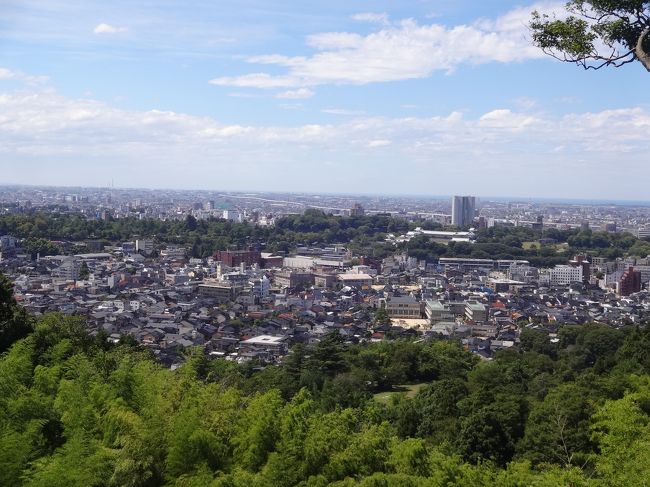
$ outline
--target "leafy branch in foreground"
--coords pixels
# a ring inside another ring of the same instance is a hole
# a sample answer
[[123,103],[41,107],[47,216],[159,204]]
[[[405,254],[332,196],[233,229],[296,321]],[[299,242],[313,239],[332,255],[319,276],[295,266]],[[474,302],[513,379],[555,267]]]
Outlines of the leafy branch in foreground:
[[637,60],[650,72],[650,2],[630,0],[571,0],[565,6],[567,15],[545,14],[534,11],[529,26],[532,32],[532,42],[547,54],[565,62],[570,62],[587,69],[599,69],[606,66],[619,67]]

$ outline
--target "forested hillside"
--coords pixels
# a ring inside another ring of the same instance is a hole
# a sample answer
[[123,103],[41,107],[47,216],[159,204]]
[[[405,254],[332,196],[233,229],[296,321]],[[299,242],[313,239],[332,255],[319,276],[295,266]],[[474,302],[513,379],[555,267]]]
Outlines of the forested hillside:
[[[650,334],[645,328],[617,330],[595,325],[562,328],[558,344],[549,343],[545,335],[530,330],[522,335],[522,352],[501,353],[493,362],[482,362],[455,343],[396,341],[345,347],[336,335],[330,335],[314,347],[295,347],[282,366],[242,365],[207,358],[197,350],[187,350],[187,362],[175,371],[162,368],[151,354],[127,340],[111,346],[104,336],[89,337],[81,319],[54,314],[32,320],[12,300],[9,286],[3,283],[1,329],[5,352],[0,359],[0,486],[114,485],[119,486],[346,486],[597,485],[642,485],[650,476],[650,357]],[[418,384],[415,395],[398,392],[407,384]]]

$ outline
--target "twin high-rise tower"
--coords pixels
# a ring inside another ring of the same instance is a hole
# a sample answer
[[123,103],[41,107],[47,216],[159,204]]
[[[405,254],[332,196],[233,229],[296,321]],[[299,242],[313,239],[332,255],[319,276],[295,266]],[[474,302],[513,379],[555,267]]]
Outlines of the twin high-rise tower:
[[456,225],[460,228],[471,226],[475,215],[475,196],[452,196],[452,225]]

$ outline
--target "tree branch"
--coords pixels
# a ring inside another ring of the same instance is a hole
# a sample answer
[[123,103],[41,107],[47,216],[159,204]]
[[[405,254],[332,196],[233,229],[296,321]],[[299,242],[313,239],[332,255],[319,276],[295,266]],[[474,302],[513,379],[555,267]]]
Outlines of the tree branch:
[[[621,55],[615,55],[614,52],[608,57],[600,55],[595,52],[584,56],[576,57],[568,56],[566,53],[558,54],[551,49],[541,49],[544,53],[560,61],[574,63],[582,67],[586,70],[592,69],[597,70],[607,66],[619,67],[632,62],[637,59],[635,52],[631,50]],[[590,61],[595,62],[600,62],[600,64],[589,64]]]
[[646,69],[648,71],[650,71],[650,52],[646,51],[644,47],[645,40],[650,32],[650,26],[646,26],[639,36],[634,51],[636,57]]

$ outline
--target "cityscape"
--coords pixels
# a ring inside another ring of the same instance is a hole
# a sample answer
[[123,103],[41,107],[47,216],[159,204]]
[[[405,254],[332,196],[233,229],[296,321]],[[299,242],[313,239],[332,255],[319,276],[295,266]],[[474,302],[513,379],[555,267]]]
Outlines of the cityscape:
[[[644,322],[650,315],[650,206],[537,202],[501,202],[470,196],[435,198],[291,194],[31,187],[2,187],[0,222],[3,229],[12,225],[17,233],[0,235],[2,272],[13,281],[16,300],[31,313],[59,312],[84,316],[91,333],[103,332],[116,342],[125,334],[149,348],[173,369],[184,362],[183,347],[201,347],[206,354],[240,362],[255,360],[281,361],[295,343],[312,343],[333,330],[341,333],[352,343],[383,340],[387,336],[441,336],[460,340],[467,349],[487,359],[503,347],[517,347],[520,332],[529,327],[555,336],[561,325],[594,322],[617,327]],[[246,227],[273,227],[310,213],[316,219],[319,215],[363,225],[363,218],[391,218],[396,229],[371,235],[362,247],[359,239],[302,242],[285,250],[249,236],[244,244],[209,248],[195,245],[197,237],[166,238],[155,233],[142,233],[118,242],[92,234],[53,240],[33,229],[29,235],[19,223],[36,215],[102,223],[120,220],[142,222],[151,220],[197,226],[200,222],[219,221]],[[479,248],[497,229],[510,237],[518,255],[489,255]],[[633,242],[627,249],[640,249],[639,254],[615,255],[605,252],[611,245],[606,236],[623,236]],[[416,241],[443,249],[439,258],[419,258],[421,249],[409,246]],[[551,265],[540,265],[527,259],[524,251],[553,256]],[[371,317],[384,308],[390,322],[377,325]],[[469,245],[468,250],[447,256],[443,247]],[[586,246],[576,242],[584,236],[591,240]]]
[[0,487],[645,487],[650,481],[650,128],[650,1],[599,0],[358,2],[114,0],[3,0],[0,10]]

